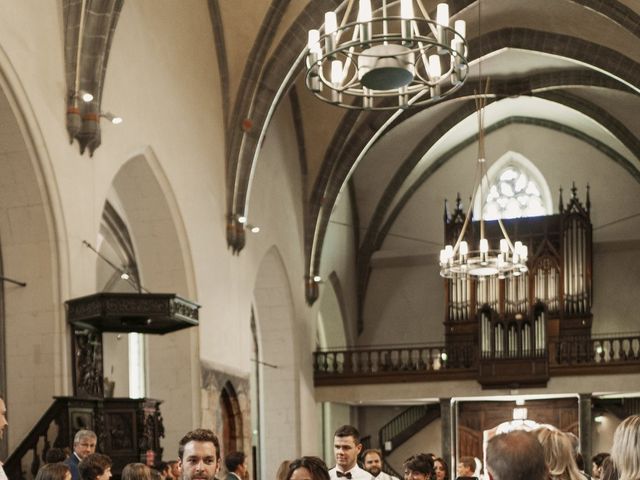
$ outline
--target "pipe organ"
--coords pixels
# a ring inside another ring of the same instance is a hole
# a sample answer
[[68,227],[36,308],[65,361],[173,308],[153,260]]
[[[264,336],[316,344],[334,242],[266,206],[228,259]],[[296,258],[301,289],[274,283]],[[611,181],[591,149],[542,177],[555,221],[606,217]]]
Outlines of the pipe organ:
[[[518,359],[538,359],[546,362],[548,338],[591,336],[592,272],[592,228],[590,218],[590,203],[588,186],[584,206],[580,201],[574,184],[569,201],[564,203],[560,190],[559,214],[503,220],[504,225],[512,240],[520,240],[529,248],[528,271],[508,278],[488,277],[476,277],[461,274],[454,278],[445,280],[445,335],[447,346],[475,344],[478,348],[481,363],[489,362],[491,368],[484,371],[496,376],[496,362],[513,362]],[[445,243],[453,244],[458,236],[465,218],[459,195],[451,215],[445,205]],[[502,236],[497,221],[485,221],[485,235],[491,245],[497,245]],[[475,246],[479,243],[480,230],[479,222],[470,222],[465,235],[467,242]],[[545,383],[545,364],[532,367],[535,372],[530,383]],[[521,371],[514,371],[514,378],[524,375]]]

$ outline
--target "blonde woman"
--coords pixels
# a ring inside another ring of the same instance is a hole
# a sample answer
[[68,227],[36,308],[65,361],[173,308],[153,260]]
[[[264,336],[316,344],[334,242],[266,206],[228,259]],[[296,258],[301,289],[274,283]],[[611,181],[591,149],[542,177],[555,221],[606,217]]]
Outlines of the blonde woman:
[[614,436],[611,456],[615,469],[619,476],[619,480],[640,480],[640,416],[636,415],[632,415],[624,420],[616,429]]
[[533,431],[543,448],[545,460],[549,471],[549,477],[553,480],[584,480],[578,469],[573,455],[574,451],[569,436],[561,431],[548,429],[544,427]]

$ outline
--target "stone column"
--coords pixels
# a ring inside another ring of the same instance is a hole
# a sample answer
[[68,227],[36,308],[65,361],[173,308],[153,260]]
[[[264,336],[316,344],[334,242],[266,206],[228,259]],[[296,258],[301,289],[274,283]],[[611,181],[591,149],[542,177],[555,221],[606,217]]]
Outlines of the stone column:
[[591,430],[592,408],[592,395],[589,393],[579,394],[579,427],[580,451],[585,461],[585,465],[590,465],[590,461],[592,454],[592,439]]
[[440,401],[441,423],[441,452],[442,458],[446,460],[450,465],[450,461],[452,452],[452,429],[451,406],[451,398],[441,398]]

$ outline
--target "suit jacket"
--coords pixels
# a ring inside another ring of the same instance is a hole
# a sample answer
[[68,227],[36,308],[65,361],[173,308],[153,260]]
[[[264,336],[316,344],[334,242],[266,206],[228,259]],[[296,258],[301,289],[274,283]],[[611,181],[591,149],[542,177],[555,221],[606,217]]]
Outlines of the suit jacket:
[[238,475],[233,472],[229,472],[226,477],[225,480],[242,480]]
[[63,463],[69,467],[72,476],[72,480],[81,480],[78,467],[80,460],[75,453],[74,451]]

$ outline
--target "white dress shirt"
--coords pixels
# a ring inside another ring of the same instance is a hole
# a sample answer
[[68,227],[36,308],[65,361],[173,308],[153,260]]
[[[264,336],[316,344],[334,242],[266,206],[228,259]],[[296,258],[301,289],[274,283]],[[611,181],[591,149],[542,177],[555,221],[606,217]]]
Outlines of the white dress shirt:
[[385,472],[380,472],[380,473],[377,477],[373,477],[372,475],[372,479],[377,480],[399,480],[397,477],[393,476],[390,475]]
[[[361,468],[356,464],[353,468],[344,473],[351,473],[352,480],[371,480],[371,474],[365,470]],[[338,480],[337,471],[337,466],[329,470],[330,480]],[[340,480],[347,480],[343,477],[340,477]]]

